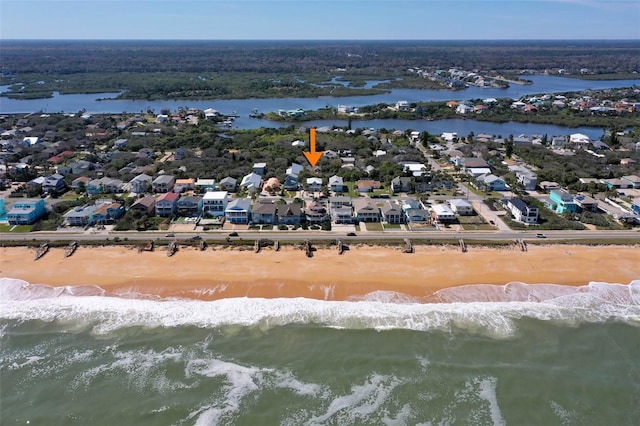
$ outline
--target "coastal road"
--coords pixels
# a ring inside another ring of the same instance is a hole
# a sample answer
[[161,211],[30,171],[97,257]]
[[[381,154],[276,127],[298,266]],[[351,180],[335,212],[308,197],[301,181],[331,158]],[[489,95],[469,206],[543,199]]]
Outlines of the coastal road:
[[[400,239],[441,240],[461,239],[468,240],[506,241],[521,239],[545,241],[570,240],[623,240],[640,243],[640,232],[636,230],[606,231],[594,231],[590,230],[574,231],[569,230],[553,231],[534,231],[399,231],[369,232],[355,236],[347,236],[346,232],[318,231],[313,232],[283,231],[239,231],[237,237],[230,237],[228,232],[194,232],[174,233],[175,237],[165,237],[165,232],[125,232],[93,234],[65,232],[0,233],[0,242],[7,241],[69,241],[76,240],[80,241],[113,240],[117,237],[121,241],[176,240],[180,242],[188,241],[197,234],[207,241],[242,240],[250,240],[267,239],[283,241],[322,240],[332,240],[341,239],[346,242],[354,242],[372,240],[396,240]],[[544,239],[537,236],[539,232],[544,232]]]

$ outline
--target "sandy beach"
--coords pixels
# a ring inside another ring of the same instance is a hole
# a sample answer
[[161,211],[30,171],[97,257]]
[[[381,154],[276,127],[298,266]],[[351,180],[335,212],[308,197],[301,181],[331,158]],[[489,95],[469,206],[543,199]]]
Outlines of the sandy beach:
[[465,254],[453,246],[417,246],[414,254],[404,254],[400,248],[355,246],[341,256],[336,249],[318,249],[312,258],[307,258],[302,250],[286,245],[278,253],[269,248],[258,253],[248,250],[208,248],[205,252],[186,246],[169,258],[162,249],[151,252],[138,252],[137,248],[122,246],[100,247],[80,247],[72,257],[64,258],[64,248],[53,248],[43,257],[34,262],[34,248],[0,248],[0,277],[17,278],[33,284],[60,286],[98,285],[111,294],[124,295],[132,293],[209,300],[232,297],[303,297],[330,300],[341,300],[365,295],[377,291],[392,291],[416,297],[428,297],[440,289],[470,284],[491,284],[502,285],[512,282],[535,284],[549,283],[578,286],[595,281],[625,284],[640,278],[640,246],[531,245],[526,253],[514,248],[471,247]]

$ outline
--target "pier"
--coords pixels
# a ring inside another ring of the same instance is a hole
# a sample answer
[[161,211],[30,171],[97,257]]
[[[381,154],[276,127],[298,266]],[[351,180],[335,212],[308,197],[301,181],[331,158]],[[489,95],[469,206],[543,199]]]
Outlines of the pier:
[[76,240],[74,240],[65,248],[64,257],[70,257],[74,253],[78,246],[78,241]]
[[48,243],[42,243],[36,250],[34,257],[34,260],[37,260],[43,256],[48,252],[49,248],[49,247]]

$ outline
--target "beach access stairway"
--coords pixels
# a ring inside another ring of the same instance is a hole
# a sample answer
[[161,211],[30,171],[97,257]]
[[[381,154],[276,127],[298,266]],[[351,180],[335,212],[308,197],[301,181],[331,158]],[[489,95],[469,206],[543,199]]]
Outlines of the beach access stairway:
[[343,255],[345,251],[347,251],[349,250],[349,246],[344,243],[340,238],[337,242],[339,255]]
[[71,257],[78,247],[78,241],[76,240],[74,240],[65,248],[64,257]]
[[174,255],[178,250],[178,244],[176,240],[174,240],[170,242],[167,248],[167,256],[170,257]]
[[466,244],[463,239],[459,239],[459,243],[461,251],[464,253],[468,252],[467,251],[467,247]]
[[405,237],[404,241],[406,245],[405,250],[404,248],[403,253],[414,253],[414,248],[410,240],[406,238]]
[[528,250],[527,243],[522,239],[518,239],[517,242],[522,252],[526,252]]
[[34,260],[37,260],[43,256],[48,252],[49,248],[49,244],[47,243],[42,243],[36,250],[34,257]]

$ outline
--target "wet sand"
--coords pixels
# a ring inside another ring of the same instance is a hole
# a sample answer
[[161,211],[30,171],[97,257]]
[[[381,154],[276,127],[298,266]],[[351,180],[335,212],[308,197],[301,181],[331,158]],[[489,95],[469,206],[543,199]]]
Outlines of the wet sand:
[[453,246],[416,246],[414,254],[404,254],[401,248],[353,246],[341,256],[335,249],[318,249],[312,258],[307,258],[302,250],[287,245],[277,252],[268,247],[257,254],[250,250],[212,248],[202,251],[188,247],[182,248],[172,257],[167,257],[165,249],[152,252],[140,252],[134,247],[80,247],[70,258],[64,258],[64,248],[54,248],[37,261],[33,260],[34,248],[0,248],[0,277],[17,278],[35,284],[63,286],[98,285],[111,294],[126,295],[130,293],[209,300],[233,297],[302,297],[331,300],[342,300],[365,295],[377,291],[392,291],[416,297],[426,297],[441,289],[469,284],[493,284],[502,285],[512,282],[535,284],[549,283],[578,286],[597,281],[625,284],[640,278],[640,246],[530,245],[528,252],[521,252],[516,247],[496,248],[471,246],[465,254]]

